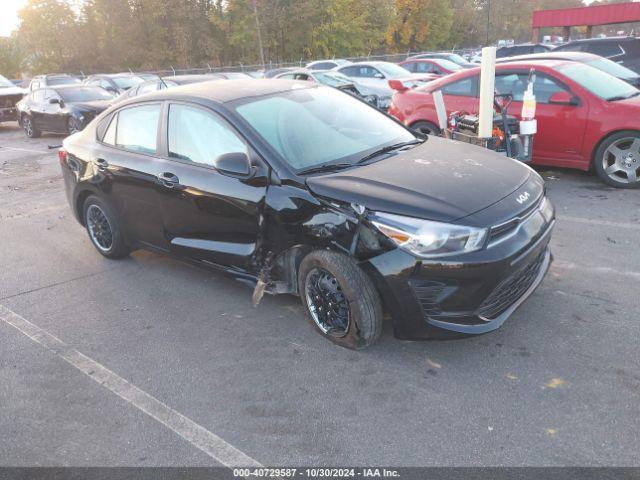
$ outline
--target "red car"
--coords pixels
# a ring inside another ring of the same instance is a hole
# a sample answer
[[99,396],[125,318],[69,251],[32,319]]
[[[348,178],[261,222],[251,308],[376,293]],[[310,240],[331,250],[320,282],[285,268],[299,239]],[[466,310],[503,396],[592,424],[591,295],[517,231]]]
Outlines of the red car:
[[[511,93],[515,97],[508,113],[519,116],[530,70],[535,68],[534,92],[536,96],[538,129],[534,141],[533,164],[574,168],[584,170],[594,169],[607,184],[617,187],[628,188],[640,187],[640,90],[604,72],[577,62],[554,60],[516,62],[496,65],[495,89],[497,93]],[[448,113],[459,111],[478,112],[479,67],[458,72],[415,89],[406,89],[396,84],[389,112],[405,124],[425,133],[439,133],[437,118],[432,93],[437,90],[442,91]]]
[[408,59],[398,64],[413,73],[430,73],[438,76],[442,76],[462,70],[463,70],[463,67],[449,60],[445,59],[427,58],[429,59]]

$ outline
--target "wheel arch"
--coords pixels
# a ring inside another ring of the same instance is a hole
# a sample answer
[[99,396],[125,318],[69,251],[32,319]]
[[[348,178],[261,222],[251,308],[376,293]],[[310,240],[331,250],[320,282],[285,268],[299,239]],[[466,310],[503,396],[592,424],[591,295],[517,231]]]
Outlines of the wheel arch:
[[86,226],[86,224],[83,213],[83,208],[87,198],[92,195],[97,193],[89,189],[84,189],[77,194],[74,204],[74,208],[76,216],[81,225]]

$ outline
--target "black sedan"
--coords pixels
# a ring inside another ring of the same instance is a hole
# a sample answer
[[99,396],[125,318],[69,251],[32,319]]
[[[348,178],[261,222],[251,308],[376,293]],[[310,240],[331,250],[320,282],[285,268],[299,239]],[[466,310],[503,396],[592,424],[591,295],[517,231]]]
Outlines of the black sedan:
[[71,134],[81,130],[97,115],[109,107],[113,102],[113,96],[103,88],[80,85],[38,89],[23,98],[16,106],[18,114],[18,120],[27,136],[31,138],[38,137],[43,131],[55,133]]
[[499,327],[541,282],[550,263],[549,241],[554,223],[554,209],[545,195],[543,180],[530,167],[487,150],[434,137],[420,136],[359,99],[335,89],[306,82],[255,80],[202,83],[159,91],[113,106],[82,132],[66,139],[59,154],[69,204],[99,253],[109,258],[119,258],[140,247],[166,253],[227,273],[254,287],[253,300],[258,303],[263,293],[287,293],[300,296],[315,329],[334,343],[351,348],[365,348],[380,336],[384,310],[391,315],[397,337],[419,339],[484,333]]

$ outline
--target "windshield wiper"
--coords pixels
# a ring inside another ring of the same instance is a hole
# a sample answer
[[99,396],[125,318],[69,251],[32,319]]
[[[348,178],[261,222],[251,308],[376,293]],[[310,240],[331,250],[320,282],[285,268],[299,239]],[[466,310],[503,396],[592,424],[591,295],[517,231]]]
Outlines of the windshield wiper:
[[299,175],[303,175],[322,172],[327,172],[334,171],[350,167],[356,165],[351,163],[326,163],[328,164],[323,164],[315,166],[300,170],[296,173]]
[[415,139],[415,140],[404,142],[399,143],[383,147],[363,157],[356,162],[356,164],[360,164],[365,162],[376,157],[410,145],[422,144],[426,140]]
[[612,97],[607,99],[607,101],[615,101],[628,99],[634,97],[638,95],[640,95],[640,91],[636,91],[629,95],[624,96],[622,95]]

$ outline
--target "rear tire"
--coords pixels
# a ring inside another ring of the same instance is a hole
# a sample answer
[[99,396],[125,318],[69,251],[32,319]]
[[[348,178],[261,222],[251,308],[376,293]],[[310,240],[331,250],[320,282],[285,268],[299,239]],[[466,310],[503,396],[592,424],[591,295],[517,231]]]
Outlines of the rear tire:
[[419,121],[411,125],[412,129],[420,133],[428,135],[440,136],[441,132],[440,128],[433,123],[428,121]]
[[382,308],[379,295],[372,281],[354,261],[345,255],[327,250],[319,250],[311,253],[304,258],[300,266],[298,276],[298,289],[303,304],[307,310],[309,320],[316,331],[337,345],[352,349],[363,349],[373,344],[380,336],[382,328]]
[[25,133],[28,138],[37,138],[41,136],[41,132],[34,126],[33,119],[28,115],[24,115],[22,118],[22,127]]
[[603,141],[597,150],[594,156],[594,169],[603,182],[611,186],[618,188],[640,188],[640,133],[633,131],[623,131],[612,135]]
[[86,200],[83,209],[83,217],[86,228],[91,241],[98,252],[104,256],[111,259],[117,259],[129,256],[130,250],[125,243],[123,233],[117,217],[109,205],[102,199],[94,195],[90,195]]

